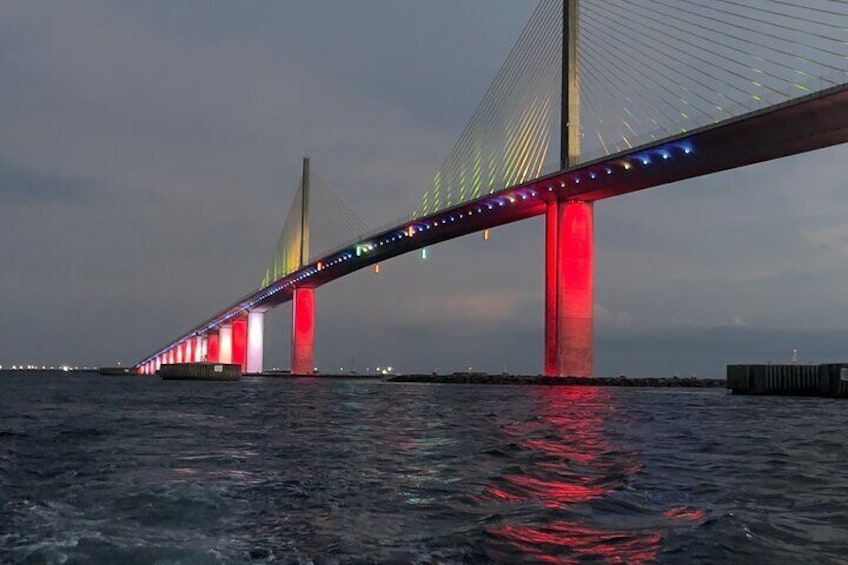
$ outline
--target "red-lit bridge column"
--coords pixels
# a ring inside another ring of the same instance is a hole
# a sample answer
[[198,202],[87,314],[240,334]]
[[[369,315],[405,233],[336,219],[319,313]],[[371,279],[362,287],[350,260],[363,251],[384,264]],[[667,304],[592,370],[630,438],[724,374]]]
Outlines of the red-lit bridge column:
[[241,316],[233,320],[232,329],[232,363],[240,366],[242,373],[246,372],[247,340],[247,316]]
[[219,337],[217,331],[212,331],[208,334],[207,343],[207,348],[206,352],[207,356],[207,362],[212,363],[219,363]]
[[306,375],[314,374],[314,338],[315,316],[314,289],[306,288],[296,288],[293,297],[291,370],[291,374]]
[[593,206],[591,202],[566,201],[562,202],[549,202],[546,212],[546,280],[545,305],[545,346],[544,375],[553,377],[572,376],[587,377],[593,375],[593,282]]

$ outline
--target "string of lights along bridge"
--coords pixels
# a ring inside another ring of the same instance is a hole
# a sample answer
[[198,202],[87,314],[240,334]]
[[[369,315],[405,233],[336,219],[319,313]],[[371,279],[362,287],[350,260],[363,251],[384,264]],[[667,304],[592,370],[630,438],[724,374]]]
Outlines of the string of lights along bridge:
[[448,240],[539,215],[545,215],[545,293],[543,373],[548,376],[591,376],[594,372],[594,202],[636,191],[844,143],[848,138],[848,2],[832,0],[541,0],[473,115],[410,214],[384,229],[369,230],[328,186],[314,178],[307,158],[273,258],[258,289],[141,359],[135,367],[140,374],[154,374],[164,363],[238,363],[246,373],[263,372],[264,313],[283,303],[292,301],[291,373],[312,374],[314,366],[316,288],[401,254],[422,250]]

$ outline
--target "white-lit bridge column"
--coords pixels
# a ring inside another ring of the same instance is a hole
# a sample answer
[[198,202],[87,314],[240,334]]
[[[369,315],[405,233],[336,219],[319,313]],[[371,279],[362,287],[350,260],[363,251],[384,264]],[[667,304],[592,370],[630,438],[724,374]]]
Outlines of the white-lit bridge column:
[[246,373],[259,373],[263,372],[264,338],[264,313],[253,311],[248,314],[247,327],[247,358]]
[[199,338],[201,339],[200,354],[200,362],[209,362],[208,356],[209,338],[208,334],[204,334]]
[[232,324],[222,324],[219,329],[219,349],[217,362],[225,364],[229,364],[232,363],[232,350],[233,346],[232,339]]
[[193,356],[192,363],[201,363],[203,356],[202,348],[203,344],[202,336],[198,335],[193,338]]

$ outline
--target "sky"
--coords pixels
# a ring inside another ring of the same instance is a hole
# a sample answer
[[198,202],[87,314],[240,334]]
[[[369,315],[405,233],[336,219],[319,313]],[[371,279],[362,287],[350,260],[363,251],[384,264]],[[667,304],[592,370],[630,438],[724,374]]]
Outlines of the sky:
[[[133,363],[257,287],[271,257],[297,183],[302,155],[311,155],[313,171],[373,227],[408,213],[441,165],[535,6],[534,0],[361,0],[311,0],[226,2],[99,0],[48,2],[6,0],[0,8],[0,366],[24,363],[94,365]],[[599,202],[596,206],[596,369],[599,375],[722,376],[726,362],[788,362],[797,348],[799,360],[820,362],[848,360],[848,148],[841,146]],[[477,234],[432,247],[425,263],[416,254],[387,261],[378,276],[369,269],[318,290],[316,363],[328,370],[394,365],[400,371],[482,370],[539,373],[542,361],[543,221],[538,218],[495,229],[487,243]],[[283,305],[266,316],[266,366],[288,367],[290,306]]]

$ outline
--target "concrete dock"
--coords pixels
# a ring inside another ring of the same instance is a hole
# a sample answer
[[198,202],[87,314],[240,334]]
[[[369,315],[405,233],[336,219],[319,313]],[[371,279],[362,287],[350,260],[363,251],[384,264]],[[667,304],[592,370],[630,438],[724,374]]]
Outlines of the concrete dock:
[[727,388],[735,394],[808,396],[825,397],[848,397],[848,363],[841,364],[744,364],[727,366]]

